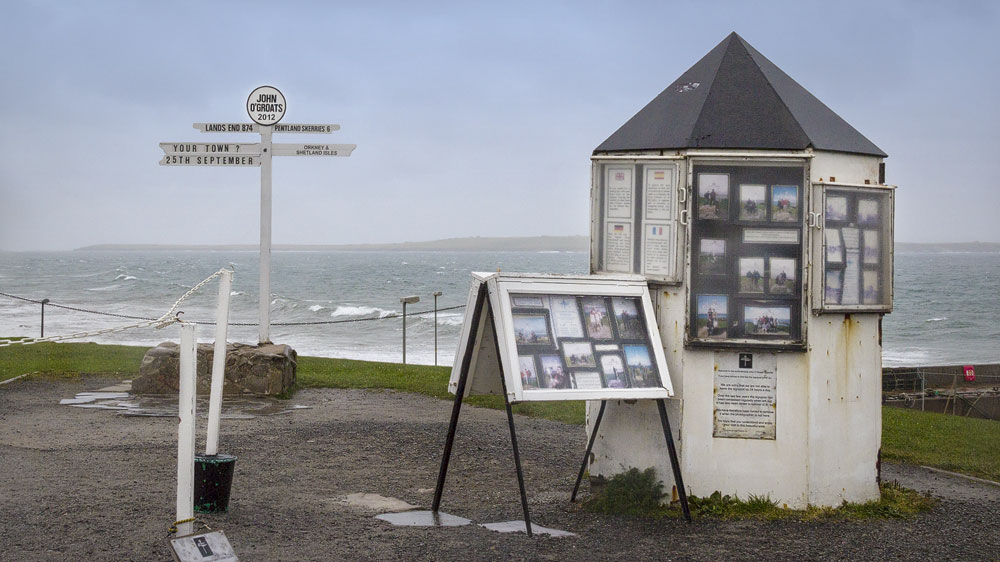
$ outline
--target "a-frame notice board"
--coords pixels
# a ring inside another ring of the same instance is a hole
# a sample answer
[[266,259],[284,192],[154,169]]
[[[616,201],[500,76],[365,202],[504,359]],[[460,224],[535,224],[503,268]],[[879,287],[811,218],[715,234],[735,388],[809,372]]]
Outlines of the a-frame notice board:
[[526,532],[533,535],[511,404],[524,401],[599,400],[601,404],[572,494],[574,501],[608,400],[656,399],[670,458],[676,487],[686,519],[691,520],[687,500],[664,400],[674,395],[646,282],[640,276],[574,276],[473,273],[459,348],[448,387],[455,397],[431,511],[439,510],[463,399],[474,394],[504,395]]

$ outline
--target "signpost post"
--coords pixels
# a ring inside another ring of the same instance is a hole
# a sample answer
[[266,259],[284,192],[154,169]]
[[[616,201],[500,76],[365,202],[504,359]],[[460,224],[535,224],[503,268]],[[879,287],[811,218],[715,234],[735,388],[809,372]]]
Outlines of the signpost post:
[[287,108],[285,97],[278,89],[271,86],[260,86],[252,91],[247,99],[246,108],[252,123],[234,123],[216,122],[194,123],[193,127],[204,133],[258,133],[262,137],[259,143],[228,143],[164,142],[159,144],[165,155],[159,165],[170,166],[202,166],[257,167],[261,168],[259,339],[260,344],[270,343],[269,329],[272,196],[272,156],[328,156],[349,157],[357,145],[320,143],[300,144],[272,143],[272,133],[317,134],[329,134],[340,129],[339,124],[280,124]]

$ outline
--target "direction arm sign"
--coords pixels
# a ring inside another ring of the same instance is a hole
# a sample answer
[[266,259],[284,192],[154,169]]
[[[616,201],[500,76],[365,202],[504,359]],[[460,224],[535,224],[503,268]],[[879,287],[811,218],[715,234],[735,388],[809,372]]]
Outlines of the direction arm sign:
[[[272,126],[272,132],[277,133],[327,134],[340,130],[340,124],[292,124],[280,123]],[[259,133],[262,127],[255,123],[194,123],[192,126],[202,132],[229,133]]]
[[261,167],[261,159],[258,155],[252,154],[241,155],[231,154],[167,154],[160,160],[159,164],[166,166],[218,166],[241,167]]
[[272,154],[276,156],[332,156],[349,157],[356,147],[354,144],[302,144],[274,143],[272,146]]
[[260,156],[261,151],[261,147],[259,143],[203,143],[181,142],[164,142],[158,144],[165,154],[247,154]]

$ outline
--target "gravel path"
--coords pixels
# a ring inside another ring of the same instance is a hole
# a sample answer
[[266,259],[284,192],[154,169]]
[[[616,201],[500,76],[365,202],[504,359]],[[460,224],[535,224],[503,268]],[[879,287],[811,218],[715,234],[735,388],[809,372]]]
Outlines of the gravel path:
[[[222,451],[239,456],[230,513],[202,517],[211,527],[224,529],[241,560],[773,560],[997,560],[1000,555],[1000,489],[903,465],[886,464],[884,476],[944,497],[934,512],[906,521],[849,522],[647,521],[592,515],[567,502],[586,438],[582,428],[549,421],[517,417],[518,433],[533,519],[537,524],[577,533],[576,537],[558,538],[496,533],[475,525],[445,528],[396,527],[372,517],[376,512],[344,503],[346,495],[370,492],[427,508],[430,503],[452,404],[412,394],[323,389],[300,391],[291,402],[312,407],[281,415],[226,421],[222,433]],[[174,519],[176,421],[171,418],[125,417],[113,412],[57,405],[60,399],[113,384],[114,380],[86,377],[75,382],[25,379],[0,387],[0,560],[169,560],[166,529]],[[482,523],[520,519],[520,508],[504,412],[464,407],[442,507],[443,511]]]

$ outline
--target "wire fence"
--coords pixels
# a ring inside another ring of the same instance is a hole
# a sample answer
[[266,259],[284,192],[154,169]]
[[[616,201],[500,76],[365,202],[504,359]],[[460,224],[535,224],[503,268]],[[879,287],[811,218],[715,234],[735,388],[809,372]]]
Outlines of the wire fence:
[[[84,338],[121,332],[134,329],[153,327],[159,329],[171,324],[182,321],[178,309],[183,302],[221,274],[231,270],[221,269],[193,287],[175,301],[166,313],[156,318],[102,311],[55,303],[47,299],[40,300],[12,294],[0,292],[0,296],[41,306],[41,337],[5,338],[0,339],[0,347],[15,345],[27,345],[43,342],[53,342]],[[121,319],[139,321],[136,323],[114,327],[62,335],[44,337],[44,312],[46,306],[81,313]],[[465,308],[465,304],[402,314],[394,312],[376,317],[350,318],[346,319],[291,322],[271,322],[270,326],[307,326],[344,324],[388,320],[410,316],[420,316]],[[229,326],[255,327],[260,324],[256,322],[228,322]],[[188,320],[184,318],[183,322],[192,322],[205,325],[215,325],[215,321]]]
[[[133,320],[154,321],[159,319],[147,317],[130,315],[87,309],[55,303],[48,300],[38,300],[0,292],[0,296],[31,303],[82,313]],[[401,313],[394,312],[383,316],[320,321],[284,322],[271,322],[270,326],[293,326],[326,325],[386,320],[403,317]],[[413,312],[407,312],[406,316],[417,316],[466,308],[465,304]],[[259,324],[255,322],[228,322],[229,326],[255,327]],[[184,320],[202,325],[214,325],[215,321],[188,320]]]

